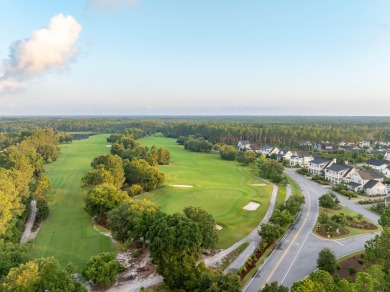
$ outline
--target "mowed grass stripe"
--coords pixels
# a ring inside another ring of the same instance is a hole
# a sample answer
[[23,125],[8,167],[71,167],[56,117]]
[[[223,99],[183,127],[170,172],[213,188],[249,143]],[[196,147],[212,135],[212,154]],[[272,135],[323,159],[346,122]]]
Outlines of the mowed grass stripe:
[[[152,136],[139,140],[142,144],[150,147],[154,145],[167,148],[171,153],[171,164],[166,166],[160,166],[161,171],[166,174],[166,180],[163,186],[147,194],[140,196],[155,202],[161,206],[164,211],[169,213],[180,212],[186,207],[191,205],[200,207],[213,214],[216,222],[224,228],[219,232],[220,240],[217,247],[225,248],[247,235],[254,229],[265,215],[268,208],[272,190],[271,186],[254,186],[250,184],[263,183],[256,178],[248,167],[244,167],[233,161],[223,161],[216,153],[195,153],[184,150],[183,146],[177,145],[174,139]],[[245,205],[252,201],[260,203],[260,207],[255,211],[247,211],[242,209]],[[170,185],[193,185],[193,188],[177,188]]]
[[63,266],[72,261],[77,266],[81,268],[91,256],[95,255],[101,252],[110,251],[114,250],[111,239],[94,230],[91,222],[91,218],[84,210],[84,202],[80,192],[80,187],[81,179],[90,168],[91,161],[97,156],[101,154],[108,153],[109,149],[106,146],[106,139],[107,135],[97,135],[85,140],[76,141],[70,144],[65,144],[61,146],[61,155],[58,160],[46,166],[47,174],[51,182],[53,190],[52,198],[49,203],[50,209],[50,216],[48,220],[44,222],[34,243],[33,252],[33,257],[37,258],[41,257],[54,256]]

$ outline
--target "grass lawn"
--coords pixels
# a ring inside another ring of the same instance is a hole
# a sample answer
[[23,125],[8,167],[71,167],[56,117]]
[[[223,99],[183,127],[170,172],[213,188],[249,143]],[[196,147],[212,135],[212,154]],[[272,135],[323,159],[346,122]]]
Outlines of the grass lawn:
[[[247,167],[243,167],[236,162],[222,160],[217,153],[197,153],[186,151],[183,147],[176,144],[176,139],[153,136],[138,140],[144,145],[149,146],[166,147],[171,152],[171,164],[159,167],[166,176],[165,184],[151,193],[145,194],[139,197],[148,199],[160,205],[164,211],[169,213],[180,212],[186,207],[191,205],[200,207],[213,214],[217,223],[224,228],[218,233],[220,238],[217,248],[225,248],[247,235],[254,229],[265,215],[268,208],[273,186],[251,186],[264,182],[254,177],[252,171]],[[260,203],[260,207],[254,211],[247,211],[242,208],[251,201]],[[171,185],[190,185],[194,188],[184,188],[174,187]]]
[[[371,223],[372,223],[378,227],[378,229],[374,230],[369,230],[365,229],[355,228],[349,226],[345,226],[345,228],[349,230],[349,233],[345,235],[341,236],[337,236],[335,239],[343,238],[357,235],[375,232],[381,231],[383,229],[378,225],[364,217],[361,219]],[[342,207],[342,208],[338,210],[333,210],[329,209],[327,210],[322,207],[319,208],[320,213],[323,212],[327,214],[330,217],[337,214],[344,213],[347,217],[347,215],[356,217],[357,215],[358,214],[349,209],[343,206]],[[313,231],[315,233],[318,235],[318,233],[316,233],[317,225],[318,227],[318,221]]]
[[34,242],[33,251],[33,257],[37,258],[42,257],[53,256],[59,261],[61,265],[65,265],[69,262],[73,262],[80,269],[90,257],[99,253],[114,250],[111,239],[94,230],[91,222],[91,218],[84,209],[84,202],[80,192],[80,187],[81,179],[87,170],[89,170],[91,161],[97,156],[101,154],[108,153],[107,143],[105,139],[108,135],[97,135],[85,140],[76,141],[70,144],[65,144],[61,146],[61,155],[58,160],[46,166],[47,174],[51,182],[53,190],[52,198],[49,203],[50,211],[50,217],[42,225],[37,237]]

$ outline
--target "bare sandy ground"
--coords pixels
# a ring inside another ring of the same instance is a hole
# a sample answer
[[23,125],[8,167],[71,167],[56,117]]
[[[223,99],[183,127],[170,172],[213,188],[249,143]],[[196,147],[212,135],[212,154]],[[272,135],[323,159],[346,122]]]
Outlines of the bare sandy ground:
[[223,227],[219,225],[216,225],[216,229],[219,231],[223,229]]
[[186,185],[174,184],[176,185],[171,185],[172,187],[187,188],[193,188],[193,185]]
[[265,186],[268,184],[250,184],[253,186]]
[[107,149],[108,148],[112,147],[112,145],[106,145]]
[[244,205],[243,209],[246,210],[252,211],[257,209],[260,205],[259,203],[251,202],[249,203],[245,206]]

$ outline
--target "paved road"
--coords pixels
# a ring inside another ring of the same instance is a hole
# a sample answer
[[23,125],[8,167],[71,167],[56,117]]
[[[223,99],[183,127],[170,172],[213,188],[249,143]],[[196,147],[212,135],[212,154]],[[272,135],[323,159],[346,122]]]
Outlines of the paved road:
[[31,233],[31,231],[35,221],[37,209],[35,200],[32,200],[30,204],[30,214],[28,219],[25,225],[25,228],[20,241],[22,243],[26,243],[29,241]]
[[[338,258],[347,254],[364,248],[364,243],[369,239],[373,238],[374,234],[370,234],[337,240],[325,240],[314,235],[311,231],[313,229],[318,213],[318,199],[322,194],[326,193],[329,189],[309,180],[298,174],[293,170],[289,169],[286,171],[289,176],[298,183],[306,200],[301,212],[296,221],[277,246],[244,289],[245,292],[259,291],[265,284],[273,281],[277,281],[286,286],[291,287],[293,283],[302,279],[316,269],[316,261],[318,256],[318,252],[324,247],[329,247],[333,249]],[[372,221],[377,221],[378,217],[363,207],[339,195],[340,202],[347,207],[354,211],[362,214]]]

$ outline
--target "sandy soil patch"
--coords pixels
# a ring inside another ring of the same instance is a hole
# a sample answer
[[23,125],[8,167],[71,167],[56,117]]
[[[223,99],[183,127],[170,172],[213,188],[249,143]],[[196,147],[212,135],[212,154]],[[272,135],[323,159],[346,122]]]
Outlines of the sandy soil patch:
[[216,229],[219,231],[223,229],[223,227],[219,225],[216,225]]
[[252,211],[257,209],[260,205],[259,203],[251,202],[249,203],[245,206],[244,205],[243,209],[246,210]]
[[265,186],[268,184],[261,183],[259,184],[250,184],[253,186]]
[[176,185],[171,185],[172,187],[187,188],[193,188],[193,185],[186,185],[174,184]]
[[107,149],[108,148],[112,147],[112,145],[106,145]]

